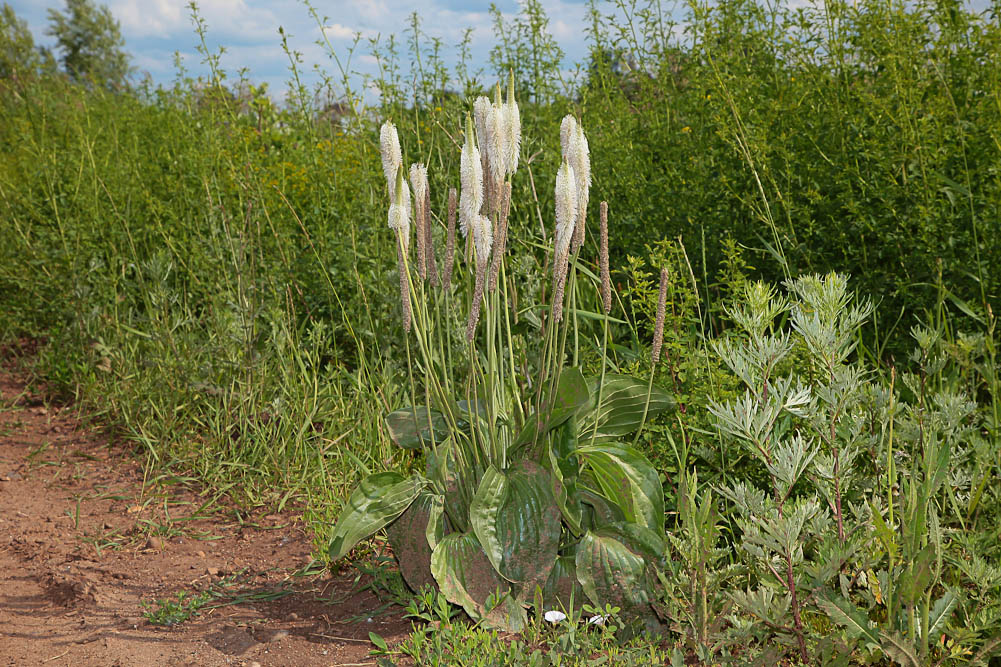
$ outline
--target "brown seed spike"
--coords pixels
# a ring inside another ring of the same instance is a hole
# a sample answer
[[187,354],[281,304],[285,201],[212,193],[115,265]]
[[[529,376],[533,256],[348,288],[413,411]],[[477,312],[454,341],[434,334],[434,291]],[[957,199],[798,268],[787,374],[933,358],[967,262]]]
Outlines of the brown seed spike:
[[[401,301],[403,321],[405,332],[410,333],[412,315],[406,268],[402,246],[402,241],[398,241],[397,247],[398,253],[398,270],[400,278]],[[400,238],[398,231],[398,239]]]
[[571,252],[577,252],[583,246],[585,238],[586,214],[586,200],[581,201],[580,194],[578,194],[579,208],[576,219],[571,248]]
[[565,286],[568,270],[569,258],[565,256],[556,260],[557,264],[555,268],[556,273],[555,278],[553,304],[553,321],[557,323],[562,321],[563,311],[563,303],[565,292]]
[[424,228],[426,235],[426,268],[430,281],[433,286],[438,286],[439,282],[438,272],[433,243],[432,226],[430,199],[430,189],[428,188],[425,193],[425,201],[424,205],[425,223]]
[[443,277],[443,287],[450,287],[454,263],[455,243],[456,221],[457,197],[457,192],[455,188],[451,188],[449,192],[447,222],[447,235],[445,261]]
[[666,306],[667,285],[668,279],[668,273],[666,268],[662,268],[660,276],[660,281],[658,303],[656,314],[652,352],[652,361],[654,365],[659,361],[663,340]]
[[467,342],[472,343],[480,314],[481,303],[484,291],[484,285],[486,277],[487,262],[482,262],[477,266],[476,277],[473,299],[469,316],[466,335]]
[[607,225],[608,207],[607,201],[600,202],[600,237],[599,258],[602,300],[604,312],[609,314],[611,307],[611,292],[608,247],[608,229]]
[[501,213],[498,226],[498,232],[495,240],[493,254],[489,288],[491,292],[496,291],[500,267],[506,247],[506,240],[508,229],[508,216],[510,211],[511,193],[511,182],[504,183]]
[[419,278],[422,280],[426,279],[426,235],[424,230],[427,223],[423,197],[415,202],[416,216],[417,264]]

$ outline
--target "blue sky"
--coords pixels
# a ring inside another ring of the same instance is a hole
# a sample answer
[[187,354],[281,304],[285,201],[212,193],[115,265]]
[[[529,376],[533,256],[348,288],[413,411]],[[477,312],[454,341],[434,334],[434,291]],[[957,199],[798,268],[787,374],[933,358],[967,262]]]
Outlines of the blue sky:
[[[221,64],[233,77],[242,66],[248,68],[251,81],[268,83],[273,98],[283,98],[288,78],[288,59],[281,47],[278,29],[281,25],[289,36],[290,47],[302,54],[306,84],[320,80],[312,69],[317,65],[332,73],[336,67],[324,49],[315,43],[322,32],[301,0],[198,0],[199,12],[207,24],[209,49],[227,48]],[[345,58],[357,32],[364,37],[351,62],[356,88],[363,74],[376,72],[375,60],[368,52],[367,39],[394,34],[403,41],[410,13],[417,10],[427,35],[440,38],[445,48],[444,59],[450,67],[457,61],[457,46],[466,28],[472,28],[472,69],[485,67],[494,41],[488,0],[311,0],[324,22],[323,30],[340,58]],[[197,41],[186,0],[96,0],[109,6],[119,22],[138,77],[148,73],[156,83],[169,83],[175,78],[174,53],[178,52],[191,76],[207,72],[196,49]],[[549,30],[565,53],[564,67],[587,61],[586,31],[587,7],[585,0],[540,0],[550,20]],[[37,43],[50,44],[52,39],[44,35],[48,8],[63,8],[64,0],[7,0],[18,15],[28,21]],[[494,0],[507,19],[519,12],[518,0]],[[967,0],[965,5],[982,11],[990,0]],[[794,6],[809,5],[823,0],[787,0]],[[612,2],[599,2],[602,13],[612,13]],[[664,0],[664,12],[671,13],[674,0]],[[401,45],[405,71],[409,66],[405,45]]]
[[[278,30],[281,25],[289,35],[290,47],[302,53],[309,83],[319,79],[311,70],[315,64],[333,72],[335,66],[323,48],[314,43],[320,36],[320,29],[300,0],[198,0],[199,12],[207,23],[209,48],[227,47],[221,63],[233,76],[240,67],[248,67],[251,80],[267,82],[274,96],[281,97],[288,77],[288,58],[282,50]],[[314,0],[313,4],[320,16],[326,16],[325,33],[340,57],[345,58],[357,32],[364,37],[350,65],[354,71],[373,73],[375,69],[374,59],[368,54],[367,38],[393,34],[402,39],[411,12],[416,10],[422,19],[425,33],[442,39],[448,65],[457,59],[456,47],[466,28],[472,28],[474,68],[485,66],[493,39],[489,2],[464,2],[457,0]],[[148,72],[157,83],[169,83],[175,76],[174,53],[179,51],[185,66],[194,76],[204,72],[186,0],[103,0],[119,22],[138,75]],[[566,55],[567,66],[586,59],[587,51],[584,30],[587,7],[583,0],[541,0],[550,21],[549,29]],[[53,40],[45,35],[48,8],[63,9],[63,0],[7,0],[19,16],[28,21],[37,43],[48,44]],[[517,0],[495,0],[498,7],[507,17],[513,17],[519,10]]]

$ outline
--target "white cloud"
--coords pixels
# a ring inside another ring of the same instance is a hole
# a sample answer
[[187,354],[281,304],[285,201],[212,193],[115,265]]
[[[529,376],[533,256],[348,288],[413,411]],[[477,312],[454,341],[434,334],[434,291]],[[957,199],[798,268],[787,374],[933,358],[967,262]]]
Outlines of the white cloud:
[[354,40],[356,34],[360,34],[364,38],[373,37],[376,33],[370,30],[353,28],[339,23],[333,23],[323,26],[322,30],[328,38],[344,40]]
[[171,33],[184,26],[189,26],[183,4],[174,0],[147,0],[143,2],[138,2],[134,0],[117,0],[110,5],[113,14],[120,22],[124,33],[133,36],[141,37],[148,36],[164,36]]
[[[351,3],[350,8],[346,7],[342,9],[353,10],[358,15],[363,18],[373,22],[377,22],[402,18],[406,13],[393,12],[384,0],[355,0]],[[406,6],[413,6],[414,9],[421,9],[408,3]],[[433,0],[430,4],[429,10],[433,8]]]

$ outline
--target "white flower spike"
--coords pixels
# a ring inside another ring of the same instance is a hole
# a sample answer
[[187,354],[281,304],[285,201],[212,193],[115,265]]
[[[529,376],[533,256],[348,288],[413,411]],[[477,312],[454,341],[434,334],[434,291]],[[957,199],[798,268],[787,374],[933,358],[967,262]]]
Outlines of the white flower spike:
[[409,251],[411,197],[410,192],[403,175],[402,164],[397,170],[395,181],[393,202],[389,208],[388,223],[389,227],[398,231],[405,255]]
[[560,266],[567,258],[576,223],[577,199],[574,169],[565,158],[556,176],[555,195],[555,213],[556,217],[555,240],[555,256],[554,269],[558,272]]
[[462,148],[460,162],[460,183],[461,187],[459,207],[459,216],[460,230],[464,238],[468,236],[471,225],[475,223],[483,202],[483,172],[479,153],[475,140],[472,120],[467,114],[465,143]]
[[387,120],[380,128],[380,150],[383,169],[391,202],[394,198],[397,171],[402,164],[402,155],[397,130],[394,124]]
[[493,240],[492,227],[490,218],[484,215],[478,215],[472,229],[477,261],[478,266],[486,264],[489,259]]
[[563,158],[568,161],[574,170],[577,199],[577,208],[575,214],[575,230],[573,247],[575,251],[582,245],[584,238],[584,227],[589,199],[589,190],[591,183],[591,173],[588,141],[581,126],[573,115],[566,115],[561,124],[561,143]]
[[518,168],[521,137],[521,128],[520,111],[514,95],[514,83],[513,72],[510,72],[507,97],[504,109],[504,114],[507,154],[506,165],[507,173],[514,174]]

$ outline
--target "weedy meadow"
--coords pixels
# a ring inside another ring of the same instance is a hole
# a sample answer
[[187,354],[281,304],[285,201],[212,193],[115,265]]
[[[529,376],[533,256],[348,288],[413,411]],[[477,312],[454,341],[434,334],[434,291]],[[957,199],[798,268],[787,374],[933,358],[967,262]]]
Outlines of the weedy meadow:
[[[291,73],[287,106],[243,77],[226,73],[196,6],[191,13],[210,77],[194,80],[181,66],[174,86],[112,89],[29,68],[0,79],[0,211],[0,339],[42,341],[28,369],[130,443],[156,478],[194,484],[220,502],[301,512],[331,568],[365,562],[383,529],[401,566],[392,577],[415,631],[397,646],[373,637],[373,658],[383,664],[669,664],[996,665],[1001,657],[1001,458],[997,350],[998,236],[994,231],[1000,117],[997,21],[958,5],[831,2],[797,9],[740,1],[682,7],[679,23],[658,2],[590,5],[588,62],[566,68],[540,3],[528,1],[514,17],[493,12],[495,44],[487,73],[472,69],[468,32],[452,69],[415,14],[402,38],[359,39],[346,51],[320,38],[335,68],[315,91],[301,84],[304,65],[291,35],[282,35]],[[375,103],[362,96],[350,62],[364,51],[379,63]]]

